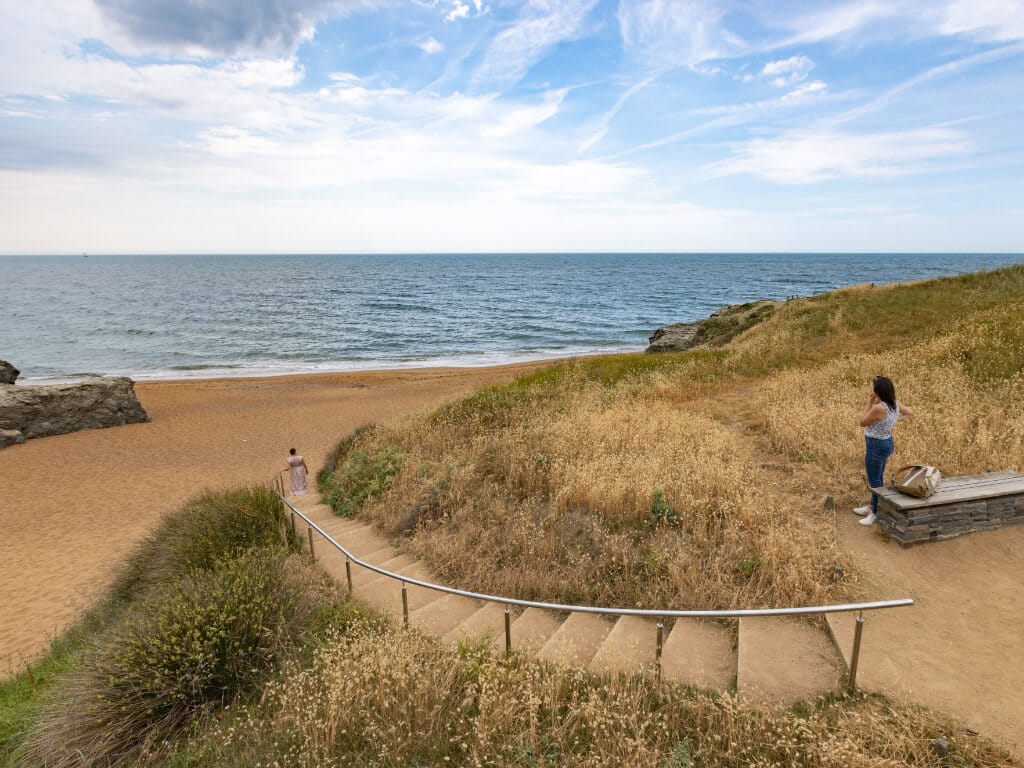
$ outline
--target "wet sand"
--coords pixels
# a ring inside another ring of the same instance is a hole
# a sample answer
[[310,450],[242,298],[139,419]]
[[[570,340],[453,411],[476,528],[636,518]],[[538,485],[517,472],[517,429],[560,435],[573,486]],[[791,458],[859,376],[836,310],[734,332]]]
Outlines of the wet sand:
[[487,368],[448,368],[235,379],[139,382],[135,389],[153,422],[44,438],[0,450],[0,676],[4,676],[45,651],[49,639],[74,620],[106,584],[116,563],[163,515],[199,490],[266,481],[284,466],[289,447],[296,447],[315,474],[329,447],[357,426],[431,408],[486,385],[507,381],[551,361]]

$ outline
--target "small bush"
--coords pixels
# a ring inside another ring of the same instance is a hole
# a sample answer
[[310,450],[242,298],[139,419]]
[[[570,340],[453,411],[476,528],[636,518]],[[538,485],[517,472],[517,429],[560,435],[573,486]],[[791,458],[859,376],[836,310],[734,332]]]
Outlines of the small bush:
[[394,477],[403,465],[406,455],[392,446],[384,446],[372,452],[356,449],[350,451],[344,464],[337,469],[328,483],[327,501],[339,516],[348,517],[354,515],[367,499],[376,497],[390,488]]
[[195,569],[179,582],[150,594],[126,621],[108,631],[59,688],[60,694],[40,719],[28,741],[27,762],[50,766],[99,766],[132,764],[140,755],[160,752],[169,740],[191,724],[196,717],[252,692],[287,650],[295,645],[319,603],[317,585],[325,589],[322,575],[299,558],[278,550],[252,550],[235,558],[220,560],[209,570]]
[[681,517],[679,513],[669,502],[661,489],[656,489],[654,493],[653,501],[651,505],[651,515],[652,521],[656,524],[662,523],[671,524],[676,524],[681,521]]
[[350,451],[360,438],[372,432],[374,425],[366,424],[357,428],[331,448],[325,457],[322,467],[317,474],[317,488],[322,492],[326,490],[331,481],[331,477],[340,463],[344,461]]
[[252,547],[278,546],[283,540],[296,549],[300,545],[292,537],[279,502],[269,489],[257,487],[234,490],[204,493],[188,501],[178,510],[164,518],[160,525],[138,545],[118,571],[111,589],[111,597],[117,603],[125,602],[155,585],[169,583],[192,570],[209,568],[219,561]]

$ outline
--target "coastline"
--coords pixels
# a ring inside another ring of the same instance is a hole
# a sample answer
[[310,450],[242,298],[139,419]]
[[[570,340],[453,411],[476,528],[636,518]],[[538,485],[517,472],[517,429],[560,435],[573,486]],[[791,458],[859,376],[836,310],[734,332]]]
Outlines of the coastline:
[[548,354],[508,354],[484,353],[456,358],[445,357],[425,359],[421,361],[381,361],[371,365],[354,362],[351,366],[332,363],[302,367],[246,367],[239,365],[181,367],[141,371],[118,370],[102,373],[87,372],[48,376],[19,376],[18,384],[48,385],[80,382],[99,377],[129,377],[136,383],[165,383],[181,381],[237,380],[242,379],[275,379],[285,377],[326,376],[342,374],[391,373],[432,370],[447,371],[482,370],[523,365],[547,365],[567,360],[609,355],[642,353],[647,345],[599,349],[584,349],[553,352]]
[[243,377],[197,378],[136,382],[136,394],[154,421],[36,439],[4,449],[0,463],[0,487],[4,487],[5,503],[0,509],[0,560],[6,565],[0,578],[0,676],[7,675],[44,651],[49,638],[60,632],[97,596],[124,555],[163,515],[200,490],[268,481],[283,466],[289,447],[297,447],[315,474],[328,448],[358,426],[430,409],[485,386],[502,383],[556,361],[546,360],[487,367],[440,367]]

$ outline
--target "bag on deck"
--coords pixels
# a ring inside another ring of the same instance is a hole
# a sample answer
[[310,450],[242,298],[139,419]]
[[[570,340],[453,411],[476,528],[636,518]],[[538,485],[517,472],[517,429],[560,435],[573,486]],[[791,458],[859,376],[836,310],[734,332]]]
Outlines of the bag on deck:
[[896,470],[893,481],[893,488],[905,494],[920,498],[926,498],[932,496],[938,488],[942,479],[940,471],[936,467],[925,465],[906,465]]

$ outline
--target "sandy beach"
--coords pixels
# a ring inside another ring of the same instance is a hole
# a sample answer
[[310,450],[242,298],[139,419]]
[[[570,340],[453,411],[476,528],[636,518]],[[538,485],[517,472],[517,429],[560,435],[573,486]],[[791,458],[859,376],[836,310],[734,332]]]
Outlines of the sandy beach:
[[199,490],[266,481],[283,466],[289,447],[296,447],[315,474],[328,448],[357,426],[423,410],[490,384],[504,382],[547,363],[528,363],[490,368],[446,368],[272,377],[150,382],[137,383],[136,391],[153,422],[38,439],[0,451],[0,564],[0,676],[42,653],[51,637],[74,620],[104,586],[118,560],[166,513]]

